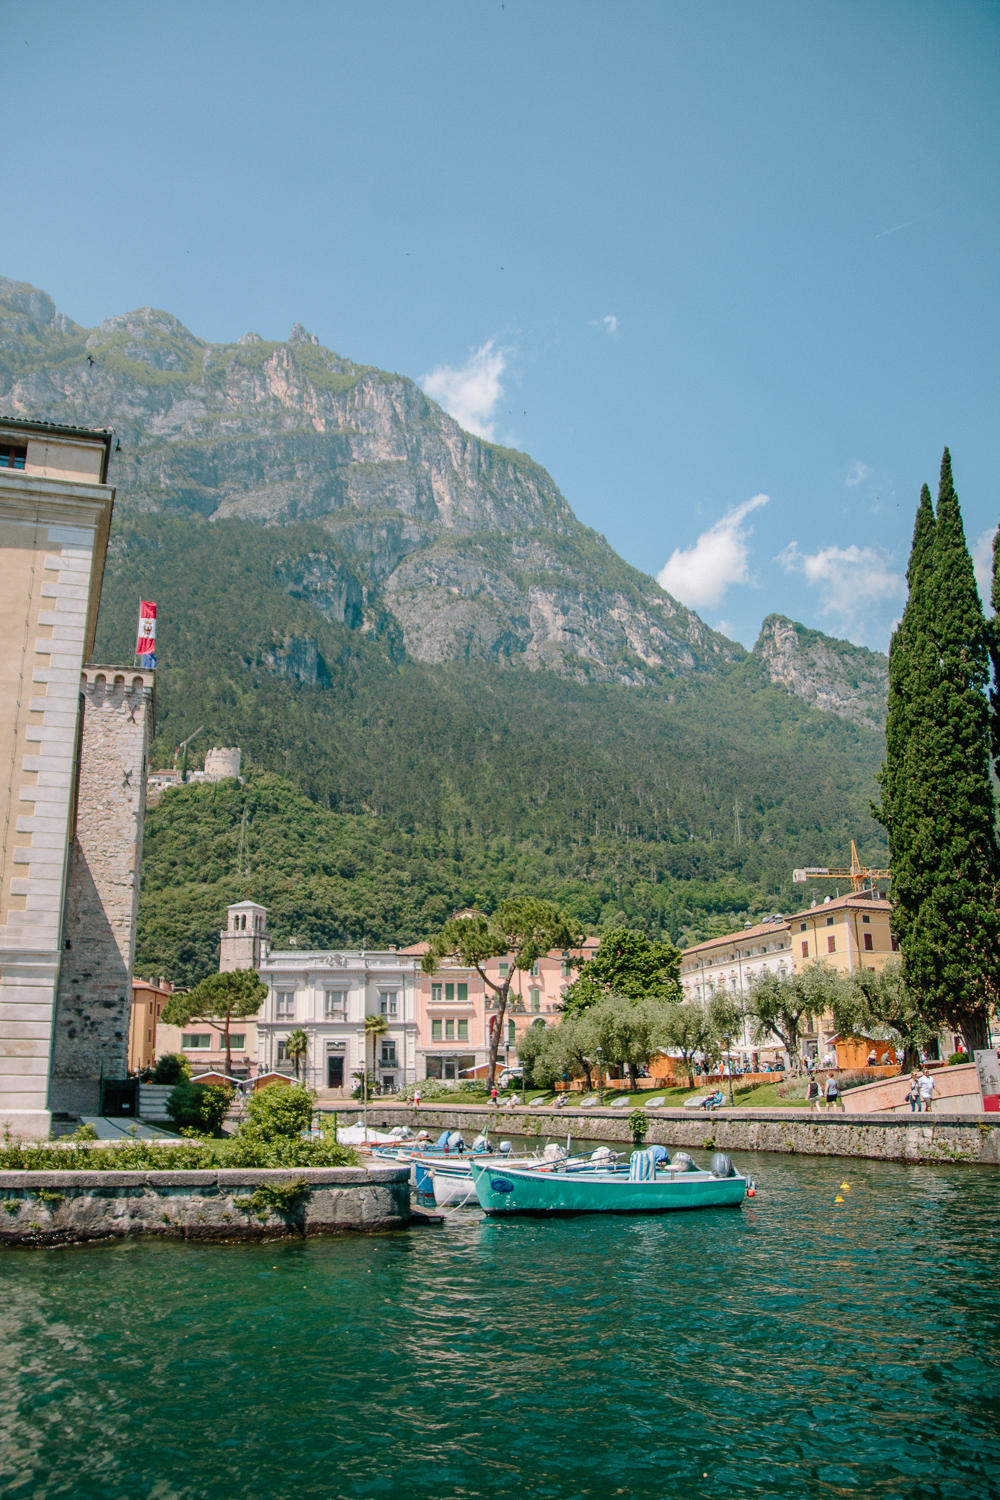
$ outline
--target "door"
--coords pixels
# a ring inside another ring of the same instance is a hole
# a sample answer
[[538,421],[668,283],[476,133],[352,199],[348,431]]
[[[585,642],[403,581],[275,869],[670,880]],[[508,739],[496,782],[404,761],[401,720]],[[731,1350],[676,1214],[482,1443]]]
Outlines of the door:
[[328,1064],[328,1073],[327,1088],[332,1089],[342,1089],[344,1085],[344,1058],[340,1056],[329,1056],[327,1060]]

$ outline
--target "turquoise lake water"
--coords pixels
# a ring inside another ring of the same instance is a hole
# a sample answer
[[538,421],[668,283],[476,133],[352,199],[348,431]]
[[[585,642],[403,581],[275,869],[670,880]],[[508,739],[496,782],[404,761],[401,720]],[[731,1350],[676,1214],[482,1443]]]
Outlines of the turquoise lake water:
[[144,1242],[0,1254],[0,1494],[4,1500],[202,1500],[299,1500],[303,1497],[553,1497],[876,1497],[880,1500],[975,1500],[1000,1495],[998,1417],[1000,1171],[762,1156],[739,1159],[759,1179],[760,1195],[742,1208],[651,1218],[497,1222],[463,1209],[440,1227],[380,1236],[223,1247]]

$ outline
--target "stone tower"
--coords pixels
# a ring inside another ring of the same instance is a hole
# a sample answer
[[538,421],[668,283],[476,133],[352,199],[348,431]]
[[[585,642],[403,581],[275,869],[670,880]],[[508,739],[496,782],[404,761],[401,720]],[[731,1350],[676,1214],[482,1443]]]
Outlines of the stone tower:
[[204,779],[216,781],[227,778],[238,778],[240,773],[241,759],[241,749],[237,747],[214,747],[206,753],[204,765]]
[[249,968],[259,969],[270,948],[270,940],[266,933],[267,908],[248,900],[227,907],[227,927],[220,932],[220,951],[219,972],[228,972]]
[[81,688],[82,714],[78,793],[70,847],[63,927],[63,949],[53,1038],[49,1106],[52,1111],[94,1115],[100,1111],[100,1079],[125,1079],[128,1069],[128,1043],[132,1003],[132,980],[144,821],[148,743],[154,731],[154,672],[122,667],[92,665],[83,668]]

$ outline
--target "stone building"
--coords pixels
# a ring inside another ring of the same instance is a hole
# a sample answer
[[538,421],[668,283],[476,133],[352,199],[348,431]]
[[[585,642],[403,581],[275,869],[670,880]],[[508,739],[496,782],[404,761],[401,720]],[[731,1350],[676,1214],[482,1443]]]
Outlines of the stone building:
[[93,650],[114,493],[107,481],[113,433],[0,417],[0,741],[0,1123],[22,1137],[48,1137],[52,1112],[98,1107],[101,1079],[125,1077],[131,1004],[131,970],[146,773],[146,747],[153,719],[153,675],[123,667],[87,667]]
[[92,664],[81,671],[80,748],[75,826],[70,846],[63,929],[63,947],[51,1060],[50,1110],[74,1115],[100,1113],[101,1079],[124,1079],[127,1073],[132,1000],[132,982],[141,864],[148,744],[152,732],[154,673]]

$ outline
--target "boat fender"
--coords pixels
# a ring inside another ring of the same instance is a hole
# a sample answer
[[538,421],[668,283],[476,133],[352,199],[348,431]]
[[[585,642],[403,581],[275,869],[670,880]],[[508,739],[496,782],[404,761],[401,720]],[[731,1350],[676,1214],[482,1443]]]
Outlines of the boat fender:
[[698,1170],[695,1163],[688,1153],[681,1151],[673,1153],[672,1164],[675,1170],[679,1168],[685,1171],[694,1171]]
[[727,1178],[737,1175],[730,1159],[725,1153],[717,1152],[711,1157],[710,1169],[713,1176],[717,1178]]

